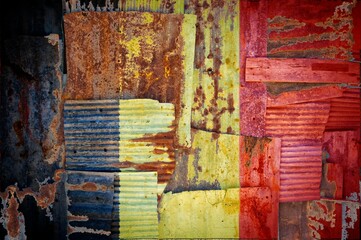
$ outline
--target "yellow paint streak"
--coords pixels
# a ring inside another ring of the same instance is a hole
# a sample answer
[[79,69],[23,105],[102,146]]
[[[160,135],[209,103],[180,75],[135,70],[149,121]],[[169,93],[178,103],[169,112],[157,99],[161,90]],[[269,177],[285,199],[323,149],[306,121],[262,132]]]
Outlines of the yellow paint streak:
[[159,230],[159,238],[238,238],[239,234],[239,211],[240,207],[239,196],[239,189],[229,189],[227,190],[220,190],[200,191],[184,192],[176,194],[168,193],[163,195],[159,208],[160,217]]
[[179,142],[178,143],[180,146],[189,147],[191,146],[191,108],[193,100],[193,93],[192,89],[193,81],[194,60],[195,48],[195,38],[196,30],[195,26],[196,22],[196,16],[194,15],[185,14],[182,26],[181,33],[184,43],[182,51],[184,57],[182,61],[184,72],[185,79],[184,80],[184,84],[180,90],[182,92],[181,97],[182,106],[181,107],[181,114],[177,128],[176,134]]
[[188,180],[198,184],[202,182],[213,183],[216,181],[220,184],[221,189],[235,188],[239,188],[239,153],[238,149],[240,145],[239,142],[239,136],[224,134],[220,134],[219,139],[213,140],[212,133],[199,130],[194,130],[192,133],[192,154],[189,155],[188,162]]
[[149,24],[153,22],[154,20],[154,18],[152,14],[151,13],[147,13],[147,12],[142,15],[143,17],[143,23],[145,24]]

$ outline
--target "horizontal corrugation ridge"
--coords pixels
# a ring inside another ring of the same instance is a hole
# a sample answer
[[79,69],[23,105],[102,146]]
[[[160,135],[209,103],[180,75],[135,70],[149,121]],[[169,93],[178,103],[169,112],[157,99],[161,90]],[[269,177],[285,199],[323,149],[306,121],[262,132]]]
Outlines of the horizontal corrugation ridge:
[[301,201],[319,199],[320,196],[319,189],[322,171],[322,146],[321,139],[327,122],[328,122],[330,107],[330,102],[314,102],[310,103],[305,103],[295,104],[279,107],[268,107],[266,113],[266,132],[267,136],[282,138],[281,150],[280,171],[280,202],[297,201]]

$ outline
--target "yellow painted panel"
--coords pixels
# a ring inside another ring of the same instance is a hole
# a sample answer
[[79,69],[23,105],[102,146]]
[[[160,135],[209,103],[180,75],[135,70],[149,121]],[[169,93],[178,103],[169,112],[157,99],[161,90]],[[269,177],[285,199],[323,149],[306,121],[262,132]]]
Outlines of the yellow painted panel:
[[159,230],[159,238],[238,238],[239,234],[239,211],[240,207],[239,196],[239,189],[229,189],[227,190],[220,190],[200,191],[184,192],[175,194],[169,193],[163,195],[159,208],[160,217]]
[[198,130],[192,130],[192,149],[191,153],[188,157],[188,181],[193,185],[200,185],[206,183],[219,185],[221,189],[235,188],[239,188],[239,136],[226,134],[220,134],[214,138],[214,134],[209,132]]

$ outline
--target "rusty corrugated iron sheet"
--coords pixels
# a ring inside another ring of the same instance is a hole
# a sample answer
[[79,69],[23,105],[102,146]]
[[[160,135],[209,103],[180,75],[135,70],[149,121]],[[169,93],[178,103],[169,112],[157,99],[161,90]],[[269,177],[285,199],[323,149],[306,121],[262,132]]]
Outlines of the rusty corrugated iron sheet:
[[361,117],[360,106],[361,102],[360,97],[360,89],[346,89],[340,97],[334,98],[331,99],[331,103],[330,116],[326,126],[327,131],[360,129],[360,125]]
[[190,146],[190,123],[192,99],[192,86],[195,38],[195,16],[188,15],[132,12],[76,12],[64,15],[64,25],[67,48],[66,49],[68,75],[65,90],[64,98],[78,100],[92,99],[143,98],[155,99],[163,103],[168,102],[175,104],[177,132],[176,145],[184,147]]
[[149,99],[133,99],[129,100],[69,100],[65,102],[64,109],[64,131],[66,147],[66,169],[106,171],[118,171],[122,170],[139,171],[157,171],[159,184],[164,184],[169,180],[173,172],[175,166],[174,153],[174,106],[170,103],[159,103],[158,101]]
[[111,234],[112,213],[113,205],[114,183],[114,173],[75,171],[66,171],[66,178],[65,187],[67,198],[67,214],[68,224],[67,233],[69,239],[78,239],[109,238]]
[[239,1],[208,0],[204,1],[187,1],[185,8],[185,12],[197,15],[196,31],[194,72],[193,86],[192,127],[203,130],[207,130],[219,133],[239,133],[239,16]]
[[278,82],[301,83],[301,82],[308,83],[343,83],[358,84],[360,81],[360,65],[357,63],[343,61],[327,60],[312,59],[292,58],[247,58],[246,63],[246,82]]
[[118,239],[141,238],[145,239],[154,238],[158,238],[158,213],[157,208],[158,202],[157,191],[158,193],[157,176],[157,172],[122,172],[115,174],[114,197],[114,204],[112,222],[112,239]]
[[163,195],[158,209],[160,218],[159,223],[159,238],[164,239],[175,239],[180,238],[184,239],[195,238],[228,238],[235,239],[239,238],[239,231],[241,231],[239,224],[240,201],[239,200],[239,188],[234,189],[220,190],[186,191],[179,193],[167,193]]
[[281,138],[282,142],[281,147],[280,174],[280,202],[290,201],[313,200],[320,198],[320,185],[322,169],[322,136],[329,116],[330,106],[330,102],[309,102],[276,107],[268,107],[266,114],[266,135]]

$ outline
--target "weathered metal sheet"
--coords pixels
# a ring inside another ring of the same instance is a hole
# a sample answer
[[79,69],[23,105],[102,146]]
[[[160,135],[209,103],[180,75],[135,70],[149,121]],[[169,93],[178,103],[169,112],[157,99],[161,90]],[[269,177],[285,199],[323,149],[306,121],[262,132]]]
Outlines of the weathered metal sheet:
[[[281,143],[280,139],[258,138],[240,136],[240,144],[239,148],[240,156],[240,196],[241,207],[240,220],[240,238],[278,238],[278,212],[280,184],[280,165]],[[255,208],[256,204],[259,207]]]
[[266,114],[266,134],[270,136],[282,138],[281,150],[280,173],[280,202],[290,201],[315,200],[320,198],[320,184],[322,169],[322,137],[329,114],[330,106],[329,102],[312,102],[308,103],[293,104],[279,107],[268,107]]
[[186,1],[185,12],[197,15],[194,70],[193,79],[193,84],[192,127],[203,130],[207,130],[219,133],[239,133],[239,16],[239,1],[231,1],[213,0],[199,1]]
[[361,102],[360,97],[360,89],[346,89],[341,97],[333,98],[332,97],[331,102],[330,116],[326,126],[326,130],[334,131],[337,130],[347,130],[356,129],[360,128],[361,124],[360,123],[361,119],[360,106]]
[[296,83],[300,82],[315,83],[351,83],[356,84],[360,82],[360,75],[359,77],[360,68],[359,64],[350,62],[329,60],[286,58],[247,58],[246,63],[246,82],[285,82]]
[[113,208],[112,238],[115,239],[143,238],[143,239],[158,238],[158,214],[157,210],[158,200],[157,194],[158,190],[157,179],[157,172],[122,172],[120,173],[116,173],[115,180],[114,209]]
[[67,214],[68,222],[68,235],[69,239],[87,239],[91,238],[102,239],[110,239],[112,218],[114,187],[114,173],[94,172],[70,171],[66,171],[67,178],[65,186],[67,197],[68,210]]
[[[339,200],[343,198],[343,180],[344,182],[343,173],[343,168],[341,164],[329,163],[323,163],[323,168],[321,184],[321,193],[320,191],[321,198],[339,199]],[[323,161],[325,161],[325,155],[323,151]]]
[[63,0],[63,6],[65,13],[85,11],[96,11],[100,12],[109,11],[128,11],[149,12],[172,13],[184,13],[184,0],[172,0],[174,1],[167,0],[163,1],[159,0],[126,0],[128,1],[121,0],[117,0],[113,1],[107,0],[100,5],[98,1],[94,0],[94,4],[92,1],[68,0]]
[[195,38],[195,16],[188,15],[130,12],[77,12],[64,15],[64,27],[67,46],[66,50],[68,75],[64,98],[77,100],[86,99],[147,98],[155,99],[161,102],[169,102],[175,104],[177,132],[176,144],[180,146],[190,146],[190,123],[192,99],[192,86]]
[[338,59],[349,60],[355,59],[360,60],[359,50],[360,48],[360,26],[357,28],[357,22],[360,22],[359,17],[360,6],[356,12],[357,6],[361,4],[357,1],[328,1],[324,0],[316,1],[304,1],[300,2],[296,0],[273,0],[268,2],[268,41],[267,48],[269,57],[289,57],[312,58]]
[[158,101],[149,99],[131,99],[129,100],[69,100],[65,102],[64,109],[64,131],[66,146],[66,163],[67,169],[86,170],[118,171],[122,170],[139,171],[158,171],[159,183],[166,183],[170,178],[173,172],[175,166],[174,153],[174,106],[170,103],[159,103]]
[[239,239],[277,239],[278,231],[278,207],[276,210],[275,215],[271,213],[276,209],[273,209],[274,206],[272,202],[274,196],[270,188],[266,187],[242,187],[240,190],[240,204],[239,227]]
[[359,202],[361,197],[360,194],[360,183],[361,179],[359,173],[359,169],[361,165],[359,151],[360,147],[359,143],[360,139],[360,134],[359,130],[355,131],[339,131],[325,132],[323,138],[323,154],[326,162],[331,163],[338,164],[342,166],[343,173],[343,177],[342,198],[351,201],[355,201]]
[[160,219],[159,228],[159,237],[164,238],[239,238],[239,214],[240,210],[239,193],[240,189],[229,189],[227,190],[187,191],[175,194],[169,193],[163,195],[159,208]]

